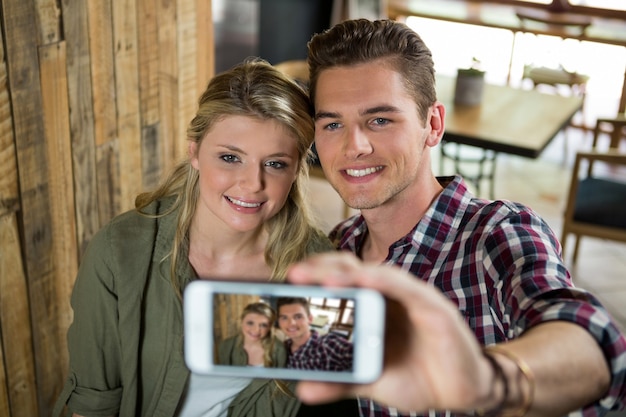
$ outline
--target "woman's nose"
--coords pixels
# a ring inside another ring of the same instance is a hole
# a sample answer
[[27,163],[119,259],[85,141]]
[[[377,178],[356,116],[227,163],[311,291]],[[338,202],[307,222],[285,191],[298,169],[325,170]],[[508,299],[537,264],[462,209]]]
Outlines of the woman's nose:
[[258,191],[264,188],[264,171],[262,167],[250,165],[244,169],[241,173],[239,181],[242,187],[247,191]]

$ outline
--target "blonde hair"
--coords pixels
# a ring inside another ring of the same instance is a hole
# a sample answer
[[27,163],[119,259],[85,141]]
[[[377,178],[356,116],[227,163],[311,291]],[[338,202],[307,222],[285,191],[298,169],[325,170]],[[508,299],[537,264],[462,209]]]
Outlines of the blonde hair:
[[[247,305],[242,312],[240,319],[242,322],[247,314],[257,314],[266,317],[269,323],[269,333],[261,340],[264,351],[264,367],[273,367],[272,352],[274,348],[275,339],[274,337],[273,324],[276,319],[276,315],[273,309],[268,304],[261,302],[255,302]],[[237,342],[240,346],[243,346],[243,337],[240,332]]]
[[[297,178],[293,184],[284,207],[266,223],[269,236],[265,252],[265,260],[272,270],[271,280],[284,280],[288,265],[303,258],[313,248],[326,247],[326,236],[313,222],[309,207],[305,203],[303,192],[304,182],[309,178],[307,161],[310,156],[310,148],[314,138],[314,126],[312,118],[312,109],[306,92],[292,80],[265,61],[257,58],[248,60],[214,77],[200,98],[197,113],[188,126],[187,133],[188,139],[199,144],[214,125],[226,116],[237,115],[256,117],[262,120],[275,120],[285,127],[295,138],[300,159]],[[173,285],[179,296],[185,283],[180,282],[176,272],[179,264],[186,261],[189,246],[188,233],[199,196],[198,173],[187,160],[178,165],[165,181],[154,191],[139,195],[135,202],[136,209],[140,212],[153,202],[167,196],[176,196],[171,208],[158,216],[164,216],[178,210],[176,232],[169,255],[171,259],[170,274]]]

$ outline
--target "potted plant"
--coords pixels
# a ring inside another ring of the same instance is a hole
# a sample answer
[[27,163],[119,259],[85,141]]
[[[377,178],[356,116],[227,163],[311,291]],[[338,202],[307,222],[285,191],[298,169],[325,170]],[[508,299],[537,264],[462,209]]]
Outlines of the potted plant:
[[455,84],[455,88],[454,103],[464,105],[477,105],[481,103],[483,91],[485,70],[480,69],[480,60],[473,58],[471,66],[468,68],[459,68],[457,71],[457,76]]

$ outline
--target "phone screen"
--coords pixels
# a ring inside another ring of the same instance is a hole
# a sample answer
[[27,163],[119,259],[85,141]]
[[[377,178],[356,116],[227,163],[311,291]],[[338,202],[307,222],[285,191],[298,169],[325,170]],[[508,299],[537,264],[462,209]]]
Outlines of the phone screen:
[[216,364],[230,366],[258,366],[343,372],[351,372],[353,368],[353,339],[355,303],[354,298],[285,296],[236,294],[219,293],[214,295],[214,338],[216,346]]
[[[330,289],[279,284],[252,284],[209,282],[202,282],[195,288],[185,290],[185,352],[186,362],[192,371],[208,374],[293,379],[325,380],[343,382],[369,382],[379,375],[382,365],[382,341],[384,317],[384,301],[379,293],[362,289]],[[205,323],[199,314],[205,314]]]

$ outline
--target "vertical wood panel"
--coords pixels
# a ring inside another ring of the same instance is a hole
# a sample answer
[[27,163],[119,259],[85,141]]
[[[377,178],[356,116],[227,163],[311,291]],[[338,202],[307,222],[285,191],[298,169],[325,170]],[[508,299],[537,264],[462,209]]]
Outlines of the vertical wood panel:
[[115,82],[114,75],[112,9],[111,0],[103,0],[101,1],[88,1],[88,38],[90,42],[89,46],[92,63],[91,67],[92,79],[93,103],[94,111],[97,116],[95,120],[95,135],[96,145],[107,143],[115,139],[116,135]]
[[87,1],[63,0],[62,6],[64,35],[66,42],[68,97],[70,109],[69,115],[72,146],[72,152],[71,156],[74,175],[75,192],[74,201],[76,216],[77,247],[79,259],[87,244],[100,227],[96,176],[95,141],[90,49],[88,26],[88,16]]
[[68,359],[66,340],[66,330],[70,325],[72,316],[69,301],[74,279],[77,273],[76,220],[74,204],[73,181],[69,116],[69,107],[67,94],[66,59],[65,42],[60,42],[41,47],[39,55],[40,64],[46,151],[47,153],[50,196],[49,210],[52,216],[49,229],[53,237],[52,253],[54,261],[55,291],[48,300],[48,311],[56,320],[56,328],[50,330],[49,339],[50,343],[40,349],[48,351],[44,356],[55,362],[47,365],[47,371],[52,377],[51,386],[52,390],[50,402],[45,405],[52,406],[58,392],[60,377],[55,371],[61,364],[67,367]]
[[178,34],[177,38],[178,40],[178,83],[177,88],[178,92],[178,104],[176,118],[178,122],[178,129],[175,133],[176,142],[174,144],[174,156],[178,161],[183,159],[187,156],[188,143],[186,139],[186,132],[187,126],[196,111],[198,94],[196,94],[197,84],[197,66],[186,64],[195,61],[197,54],[197,30],[196,25],[197,21],[196,8],[196,0],[178,0],[177,8],[178,18],[177,26]]
[[34,5],[38,24],[36,26],[38,33],[38,45],[45,45],[58,42],[62,39],[61,28],[60,10],[56,0],[34,0]]
[[[213,72],[212,26],[210,0],[0,0],[0,82],[0,415],[10,417],[48,415],[67,375],[66,333],[71,319],[70,294],[80,257],[91,237],[111,218],[132,205],[135,195],[146,188],[152,188],[186,153],[185,129],[196,108],[197,99]],[[229,306],[228,315],[239,315],[238,304]]]
[[0,330],[0,415],[5,416],[10,416],[9,400],[8,396],[7,387],[7,376],[4,364],[3,352],[2,345],[2,333]]
[[[17,307],[24,306],[28,315],[28,304],[26,296],[22,297],[25,304],[14,305],[3,302],[2,295],[6,293],[2,289],[5,283],[12,283],[15,279],[15,275],[19,274],[24,283],[23,269],[13,270],[13,264],[8,265],[12,254],[20,245],[19,239],[13,238],[17,233],[10,233],[17,229],[14,213],[18,208],[17,170],[10,102],[7,84],[7,76],[5,62],[4,42],[0,31],[0,416],[10,416],[9,389],[9,370],[5,366],[6,361],[4,352],[5,340],[10,340],[9,330],[2,330],[14,323],[9,320],[4,320],[5,314],[11,316]],[[31,362],[31,378],[34,387],[34,370]],[[36,397],[32,399],[32,404],[36,406]],[[30,336],[30,331],[26,331],[25,335]],[[11,222],[6,221],[11,218]]]
[[155,188],[162,176],[162,171],[165,160],[160,144],[162,140],[162,134],[160,130],[159,115],[159,55],[158,32],[156,14],[158,10],[155,0],[137,0],[138,7],[137,22],[138,29],[139,83],[141,122],[142,130],[141,134],[142,170],[142,184],[144,189]]
[[[116,117],[115,76],[112,6],[111,0],[87,1],[88,8],[88,38],[90,42],[93,106],[95,115],[94,126],[96,153],[96,165],[98,204],[98,209],[100,224],[105,223],[121,211],[118,155],[99,151],[103,149],[117,146],[117,121]],[[106,160],[100,160],[99,156],[104,156]]]
[[177,119],[178,97],[177,89],[178,75],[176,12],[176,0],[159,0],[157,4],[157,14],[159,57],[159,107],[162,141],[161,145],[163,155],[169,156],[163,167],[164,172],[169,172],[176,162],[175,145],[179,139],[177,136],[179,131]]
[[[11,412],[0,415],[7,416],[28,416],[45,415],[38,413],[35,376],[35,363],[32,345],[31,333],[25,330],[30,329],[31,317],[29,311],[29,305],[28,294],[20,250],[20,241],[16,217],[14,213],[0,217],[0,267],[0,324],[6,374],[6,391]],[[0,412],[7,407],[2,405],[4,399],[0,398]],[[0,397],[4,395],[0,387]]]
[[141,147],[142,157],[142,182],[144,189],[152,189],[156,187],[162,179],[162,164],[165,156],[161,154],[162,148],[160,145],[161,139],[159,135],[159,123],[142,127]]
[[[22,207],[21,229],[24,235],[24,250],[28,255],[25,260],[32,320],[33,341],[35,356],[38,360],[35,365],[38,390],[39,415],[49,415],[48,408],[58,375],[58,370],[55,366],[56,358],[46,346],[54,347],[55,336],[58,332],[57,319],[49,302],[55,292],[55,280],[52,253],[51,215],[49,211],[50,199],[47,175],[48,165],[44,138],[43,119],[37,50],[34,46],[37,45],[36,33],[33,29],[37,25],[32,2],[21,0],[4,0],[3,5],[3,23],[5,30],[8,77],[14,120],[15,136]],[[54,374],[49,373],[52,368]]]
[[[211,2],[206,0],[196,0],[197,38],[197,44],[196,63],[197,69],[196,96],[199,97],[206,87],[214,72],[215,52],[215,47],[213,37]],[[192,103],[195,107],[197,100]]]
[[18,178],[17,173],[16,156],[14,142],[12,117],[10,105],[10,101],[7,82],[7,74],[6,70],[4,48],[2,40],[2,35],[0,32],[0,216],[16,211],[19,207]]
[[156,0],[137,0],[137,25],[138,47],[139,73],[139,88],[141,107],[141,120],[142,126],[151,126],[158,122],[159,118],[159,84],[158,80],[159,62],[159,55],[158,32],[156,14],[158,11]]
[[114,0],[113,8],[114,46],[116,100],[117,116],[117,135],[119,143],[120,185],[120,211],[125,211],[134,207],[135,196],[142,191],[141,171],[141,137],[139,103],[138,61],[137,46],[137,27],[136,0]]

